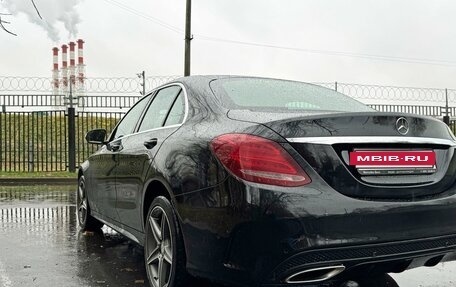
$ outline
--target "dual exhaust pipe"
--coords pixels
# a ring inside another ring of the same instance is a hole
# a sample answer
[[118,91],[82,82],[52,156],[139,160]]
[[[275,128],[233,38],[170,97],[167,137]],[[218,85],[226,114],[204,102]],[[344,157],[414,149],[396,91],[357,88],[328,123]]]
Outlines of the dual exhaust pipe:
[[332,278],[341,273],[345,270],[345,266],[341,265],[334,266],[328,266],[302,270],[298,272],[294,273],[286,278],[285,282],[289,284],[296,284],[315,283],[324,281]]

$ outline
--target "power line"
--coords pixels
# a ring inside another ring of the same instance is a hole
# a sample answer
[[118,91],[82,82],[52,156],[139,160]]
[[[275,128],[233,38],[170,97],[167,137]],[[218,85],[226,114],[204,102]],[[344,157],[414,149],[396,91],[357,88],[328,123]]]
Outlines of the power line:
[[110,3],[110,4],[118,7],[128,12],[145,19],[155,23],[167,29],[179,34],[184,34],[184,31],[178,27],[174,26],[163,21],[157,18],[144,13],[140,11],[115,0],[103,0],[106,2]]
[[[197,34],[195,36],[195,40],[199,40],[232,44],[238,45],[258,47],[292,51],[334,56],[339,56],[365,59],[381,61],[420,64],[452,67],[456,66],[456,62],[450,61],[423,58],[403,57],[370,54],[364,53],[358,53],[338,51],[311,49],[296,47],[284,46],[272,44],[252,42],[220,38]],[[181,35],[185,35],[185,31],[176,26],[174,26],[159,19],[142,12],[115,0],[103,0],[135,15],[155,23],[165,28]]]
[[250,42],[226,39],[219,38],[201,35],[195,35],[196,40],[200,39],[205,41],[220,42],[239,45],[249,46],[287,50],[317,54],[321,54],[333,56],[341,56],[367,59],[385,61],[396,62],[411,63],[432,65],[445,66],[456,66],[456,62],[450,61],[430,59],[401,57],[380,55],[357,53],[323,50],[310,49],[295,47],[283,46],[270,44]]

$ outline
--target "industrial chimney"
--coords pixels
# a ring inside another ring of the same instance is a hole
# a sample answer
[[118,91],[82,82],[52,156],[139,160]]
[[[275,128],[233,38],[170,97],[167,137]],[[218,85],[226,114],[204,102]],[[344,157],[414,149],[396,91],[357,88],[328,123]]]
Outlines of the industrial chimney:
[[62,97],[66,96],[68,92],[68,79],[67,72],[68,74],[67,56],[67,52],[68,46],[66,45],[62,45],[61,50],[62,48],[62,60],[61,64],[62,64],[60,71],[60,76],[59,85],[60,91],[59,89],[60,94],[55,100],[55,104],[59,106],[61,106],[64,102],[63,98]]
[[76,46],[75,42],[71,42],[69,43],[70,51],[70,58],[69,75],[70,81],[72,88],[73,89],[74,89],[75,83],[75,46]]
[[58,94],[59,83],[58,76],[59,69],[58,60],[58,55],[59,49],[56,47],[55,47],[51,50],[53,50],[53,88],[54,94]]
[[62,48],[62,61],[61,76],[62,80],[61,85],[61,90],[63,95],[67,95],[68,91],[68,57],[67,55],[68,47],[65,43],[61,48]]
[[[62,96],[67,99],[70,94],[70,87],[74,105],[80,97],[84,97],[85,93],[85,70],[83,50],[84,44],[84,40],[80,39],[75,42],[73,41],[61,46],[62,51],[61,68],[59,72],[59,49],[56,47],[53,48],[53,75],[52,82],[54,99],[52,100],[54,105],[59,106],[63,104],[70,104],[66,101],[62,101]],[[76,52],[75,50],[77,44],[78,52],[76,65]],[[68,60],[68,52],[69,54],[69,63]]]
[[59,50],[56,46],[52,49],[53,53],[53,65],[52,76],[53,98],[54,105],[57,105],[58,103],[59,85],[59,74],[58,55]]
[[84,42],[81,38],[77,41],[78,49],[78,63],[77,68],[78,76],[77,74],[78,79],[77,88],[77,95],[78,97],[82,97],[84,96],[85,88],[85,70],[84,59],[83,50]]

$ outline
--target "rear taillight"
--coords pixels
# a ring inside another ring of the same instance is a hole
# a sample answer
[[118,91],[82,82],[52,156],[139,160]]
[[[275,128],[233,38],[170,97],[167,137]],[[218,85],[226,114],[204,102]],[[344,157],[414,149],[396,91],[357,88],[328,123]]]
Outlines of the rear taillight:
[[225,134],[214,138],[211,142],[211,149],[216,156],[227,169],[236,176],[242,179],[253,182],[272,185],[292,187],[305,185],[311,182],[310,178],[295,161],[282,146],[275,142],[261,137],[245,134]]

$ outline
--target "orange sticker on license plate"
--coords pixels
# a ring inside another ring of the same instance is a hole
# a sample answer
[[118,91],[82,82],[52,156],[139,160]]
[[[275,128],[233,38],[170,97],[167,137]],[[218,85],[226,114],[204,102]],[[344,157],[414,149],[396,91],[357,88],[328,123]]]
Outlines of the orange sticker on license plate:
[[429,168],[435,166],[436,162],[435,152],[430,150],[420,151],[401,151],[385,150],[381,151],[377,150],[357,150],[349,153],[349,164],[358,167],[381,167],[385,168],[390,167],[408,167]]

